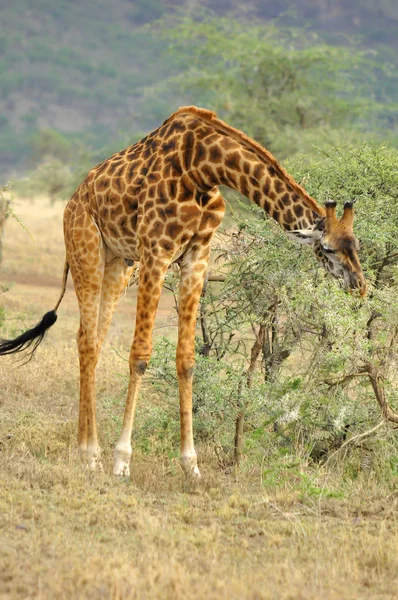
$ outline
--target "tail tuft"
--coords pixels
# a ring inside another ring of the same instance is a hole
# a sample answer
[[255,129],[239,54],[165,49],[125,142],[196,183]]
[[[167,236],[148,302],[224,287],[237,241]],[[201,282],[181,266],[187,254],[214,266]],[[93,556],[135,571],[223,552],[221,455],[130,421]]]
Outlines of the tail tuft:
[[32,359],[39,345],[42,341],[46,332],[57,320],[57,315],[55,309],[45,314],[40,322],[34,327],[28,330],[13,340],[0,340],[0,355],[4,355],[22,352],[29,349],[28,356],[29,356],[28,361]]

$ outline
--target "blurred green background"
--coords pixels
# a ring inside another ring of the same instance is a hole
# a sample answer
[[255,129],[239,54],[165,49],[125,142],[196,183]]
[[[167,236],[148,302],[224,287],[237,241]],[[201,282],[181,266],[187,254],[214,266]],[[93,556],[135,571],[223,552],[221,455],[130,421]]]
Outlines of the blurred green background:
[[[10,180],[14,183],[29,172],[36,174],[29,179],[32,192],[46,183],[43,193],[68,195],[90,167],[115,151],[136,141],[180,106],[192,103],[217,110],[220,117],[254,137],[282,159],[301,153],[313,154],[315,146],[365,139],[398,144],[398,88],[397,84],[398,4],[393,0],[339,0],[254,1],[222,0],[199,2],[192,0],[112,0],[87,0],[80,2],[73,0],[3,0],[1,11],[0,56],[0,168],[2,181]],[[51,189],[48,172],[56,182]],[[66,183],[60,190],[59,179]],[[31,191],[25,180],[25,192]]]

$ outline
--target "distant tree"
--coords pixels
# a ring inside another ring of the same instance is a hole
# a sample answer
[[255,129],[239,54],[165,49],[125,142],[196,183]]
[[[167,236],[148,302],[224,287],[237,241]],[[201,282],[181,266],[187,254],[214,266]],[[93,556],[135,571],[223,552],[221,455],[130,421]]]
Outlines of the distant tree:
[[130,0],[129,3],[132,7],[132,14],[131,18],[135,23],[140,24],[146,23],[159,18],[163,15],[166,9],[164,3],[159,0]]
[[54,129],[42,129],[33,135],[31,143],[32,150],[31,153],[31,159],[34,164],[37,164],[50,157],[59,161],[69,164],[73,158],[75,151],[75,149],[71,141],[63,134],[59,131]]
[[176,89],[180,89],[188,101],[214,108],[231,123],[240,128],[269,148],[281,158],[300,152],[311,152],[314,145],[319,145],[323,142],[337,142],[340,136],[355,138],[357,131],[369,127],[380,106],[373,97],[374,67],[365,53],[354,48],[326,45],[315,35],[303,30],[283,29],[270,25],[262,26],[227,18],[216,18],[203,12],[199,18],[181,18],[177,25],[163,27],[162,33],[170,44],[169,52],[180,68],[180,74],[162,83],[163,89],[174,94]]

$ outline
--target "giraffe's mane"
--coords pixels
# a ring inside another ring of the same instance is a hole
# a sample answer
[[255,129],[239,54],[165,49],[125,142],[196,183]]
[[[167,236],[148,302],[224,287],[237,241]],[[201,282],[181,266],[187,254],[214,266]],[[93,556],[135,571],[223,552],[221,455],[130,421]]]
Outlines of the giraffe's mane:
[[287,184],[297,193],[306,200],[312,209],[321,216],[325,216],[325,211],[305,190],[279,163],[271,153],[257,142],[239,130],[229,125],[217,117],[216,113],[212,111],[194,106],[186,106],[180,108],[168,118],[166,122],[168,122],[179,116],[186,114],[190,114],[210,124],[218,130],[243,143],[251,149],[271,166],[283,181]]

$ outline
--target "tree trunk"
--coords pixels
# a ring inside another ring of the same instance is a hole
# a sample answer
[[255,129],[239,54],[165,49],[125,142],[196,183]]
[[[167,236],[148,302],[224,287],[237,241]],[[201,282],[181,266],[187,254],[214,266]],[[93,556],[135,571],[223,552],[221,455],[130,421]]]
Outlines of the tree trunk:
[[[238,396],[240,405],[238,414],[236,418],[235,428],[234,449],[234,463],[236,467],[239,467],[242,454],[244,424],[246,411],[246,407],[241,399],[241,393],[243,382],[242,380],[238,390]],[[257,360],[259,356],[264,343],[264,338],[266,331],[266,325],[262,324],[259,328],[254,344],[251,350],[250,362],[247,373],[246,378],[247,387],[250,389],[252,385],[252,379]]]

